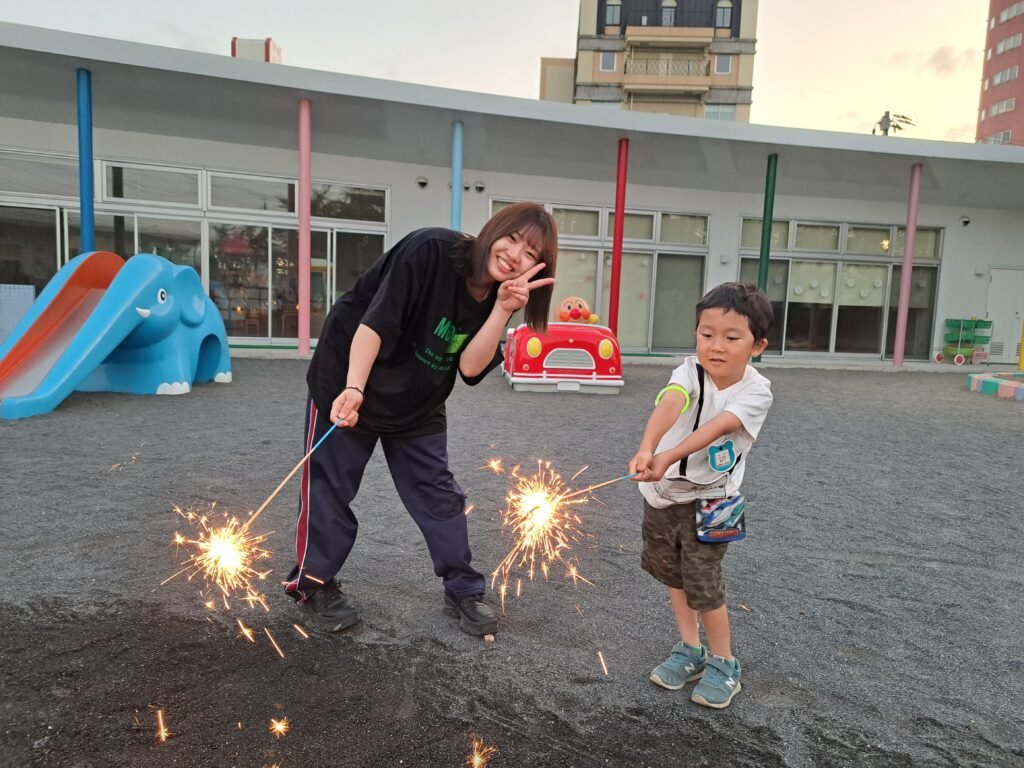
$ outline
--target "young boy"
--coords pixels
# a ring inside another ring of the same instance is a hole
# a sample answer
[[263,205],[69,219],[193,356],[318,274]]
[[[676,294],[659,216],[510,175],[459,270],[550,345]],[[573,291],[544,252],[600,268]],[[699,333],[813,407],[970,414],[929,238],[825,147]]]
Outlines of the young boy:
[[[705,543],[697,539],[697,515],[703,502],[737,498],[748,455],[773,401],[769,381],[748,364],[765,350],[773,316],[769,300],[751,284],[725,283],[709,291],[697,304],[696,354],[675,369],[646,426],[640,446],[629,466],[644,498],[642,567],[666,586],[681,638],[667,659],[653,670],[649,680],[669,690],[679,690],[689,681],[701,678],[690,699],[707,707],[725,708],[740,690],[741,664],[732,656],[722,562],[728,543]],[[700,642],[698,619],[703,623],[708,643],[707,650]]]

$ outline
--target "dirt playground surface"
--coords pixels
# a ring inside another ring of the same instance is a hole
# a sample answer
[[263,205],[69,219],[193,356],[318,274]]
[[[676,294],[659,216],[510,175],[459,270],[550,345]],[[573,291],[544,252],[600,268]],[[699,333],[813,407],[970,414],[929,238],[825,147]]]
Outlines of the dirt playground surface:
[[[1024,406],[966,392],[963,373],[900,373],[766,369],[777,397],[746,475],[750,537],[731,547],[726,564],[735,653],[743,663],[743,691],[726,711],[709,711],[646,680],[677,639],[664,590],[639,568],[641,503],[636,488],[625,482],[610,487],[580,511],[586,538],[573,548],[582,572],[595,586],[575,585],[556,567],[548,581],[525,582],[521,597],[508,600],[497,641],[490,646],[464,634],[442,613],[441,590],[418,532],[399,501],[378,448],[354,506],[362,527],[341,579],[364,616],[360,627],[337,636],[298,634],[299,613],[276,585],[291,565],[298,484],[294,480],[253,526],[269,536],[268,611],[232,603],[232,611],[205,609],[196,582],[165,581],[184,556],[171,543],[176,531],[189,531],[173,506],[241,513],[257,508],[300,458],[305,363],[285,360],[236,360],[234,384],[202,386],[182,398],[75,394],[51,415],[0,424],[0,693],[0,765],[19,768],[421,766],[462,767],[476,737],[497,748],[490,768],[628,766],[1024,766],[1024,642],[1021,630]],[[509,479],[481,468],[491,456],[526,466],[545,458],[567,478],[586,465],[574,488],[623,475],[669,367],[634,366],[620,396],[513,393],[496,374],[474,389],[459,384],[449,404],[451,464],[475,508],[468,517],[476,565],[489,574],[512,544],[499,522]],[[267,724],[288,717],[291,731],[276,739]],[[157,710],[171,735],[165,744],[155,740]],[[255,643],[241,636],[237,619],[253,629]]]

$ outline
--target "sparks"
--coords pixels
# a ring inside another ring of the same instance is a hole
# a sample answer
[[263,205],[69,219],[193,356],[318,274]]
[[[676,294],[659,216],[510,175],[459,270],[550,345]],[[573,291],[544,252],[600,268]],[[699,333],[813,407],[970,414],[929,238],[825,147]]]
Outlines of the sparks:
[[604,659],[603,654],[599,649],[597,653],[601,666],[605,676],[609,675],[608,669]]
[[494,474],[504,474],[504,469],[502,459],[498,458],[492,458],[487,460],[484,466],[480,467],[481,470],[488,470],[494,472]]
[[265,627],[264,631],[274,648],[280,656],[282,658],[286,657],[278,644],[272,635],[269,629]]
[[236,593],[242,594],[242,599],[251,605],[260,604],[266,609],[266,600],[252,582],[267,578],[270,571],[259,571],[254,567],[257,562],[271,557],[271,552],[261,545],[271,534],[251,535],[236,517],[224,514],[224,525],[212,524],[208,515],[200,515],[191,509],[183,510],[176,506],[175,511],[195,528],[194,538],[176,532],[173,541],[177,547],[187,547],[193,552],[183,564],[183,568],[161,583],[165,584],[181,574],[187,573],[188,581],[199,575],[206,583],[219,589],[228,608],[227,598]]
[[171,734],[166,727],[163,716],[163,711],[159,708],[156,712],[156,719],[157,723],[156,730],[156,738],[159,743],[165,743]]
[[300,626],[297,624],[293,624],[294,629],[305,639],[309,639],[309,634]]
[[475,508],[475,504],[470,503],[466,506],[464,511],[464,515],[468,517]]
[[575,586],[578,581],[581,581],[589,585],[593,586],[593,583],[581,575],[579,573],[577,563],[567,563],[567,577],[571,578]]
[[489,764],[491,757],[498,751],[495,747],[486,745],[482,739],[474,737],[473,741],[471,754],[466,757],[465,764],[469,768],[485,768]]
[[286,717],[279,719],[271,719],[269,723],[268,729],[275,737],[280,738],[288,733],[290,729],[290,720]]
[[255,643],[255,641],[252,630],[245,625],[240,619],[236,619],[237,622],[240,629],[242,635],[251,642]]

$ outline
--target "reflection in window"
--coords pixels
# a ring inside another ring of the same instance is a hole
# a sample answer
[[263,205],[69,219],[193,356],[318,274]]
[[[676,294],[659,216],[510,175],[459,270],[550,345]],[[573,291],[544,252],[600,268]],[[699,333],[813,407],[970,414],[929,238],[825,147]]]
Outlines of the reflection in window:
[[334,184],[316,183],[312,185],[311,200],[311,216],[364,221],[384,222],[386,214],[386,192],[382,189],[363,188]]
[[[914,260],[923,259],[939,259],[939,230],[917,227],[915,231],[915,237]],[[902,226],[897,229],[895,246],[893,250],[893,255],[898,258],[902,258],[905,252],[906,228]]]
[[[744,219],[742,224],[741,247],[759,250],[762,233],[762,219]],[[789,246],[789,221],[772,221],[770,250],[786,250]]]
[[[618,326],[618,339],[621,347],[646,350],[648,346],[648,337],[653,269],[653,253],[623,253],[621,266]],[[603,308],[601,313],[606,319],[610,296],[611,258],[610,254],[605,257],[602,294]]]
[[152,253],[163,257],[177,264],[190,266],[201,273],[201,233],[202,225],[200,221],[148,218],[138,217],[139,252],[144,253]]
[[79,172],[76,159],[9,153],[0,153],[0,191],[71,197],[77,197],[79,192]]
[[885,302],[888,267],[884,265],[854,264],[843,264],[837,292],[837,319],[835,345],[835,352],[879,354],[882,334],[883,310]]
[[661,242],[688,245],[703,246],[707,244],[707,217],[677,214],[661,214],[661,226],[659,238]]
[[268,320],[269,289],[267,256],[268,252],[268,229],[264,227],[239,226],[228,224],[210,224],[210,269],[209,294],[221,313],[229,336],[267,337],[269,331]]
[[[118,216],[107,214],[94,214],[94,250],[112,252],[126,259],[135,254],[134,216]],[[68,225],[68,238],[67,259],[73,258],[81,253],[81,217],[78,211],[70,211],[66,212]]]
[[787,352],[800,351],[828,352],[831,333],[831,323],[834,298],[833,294],[837,264],[824,262],[793,262],[790,266],[785,343]]
[[795,248],[804,250],[825,251],[839,251],[839,225],[825,225],[798,223],[796,227]]
[[198,205],[198,173],[170,171],[165,170],[107,165],[105,171],[106,197],[114,199],[123,199],[187,204]]
[[[773,322],[768,334],[769,343],[766,351],[771,352],[782,353],[783,330],[785,322],[785,313],[789,266],[789,261],[771,260],[768,266],[768,275],[765,293],[771,304],[773,312]],[[759,270],[759,259],[743,259],[741,263],[740,280],[757,285]]]
[[620,0],[607,0],[606,7],[605,22],[606,26],[619,26],[621,19],[621,5]]
[[[911,274],[911,287],[909,303],[905,349],[905,357],[912,359],[930,359],[930,344],[934,320],[935,292],[937,281],[937,269],[933,267],[923,267],[913,266]],[[902,268],[894,265],[891,276],[886,348],[886,357],[891,358],[893,354]]]
[[575,235],[576,236],[595,237],[599,235],[599,223],[600,219],[598,211],[563,208],[554,207],[551,212],[556,224],[559,236]]
[[[654,240],[654,215],[625,212],[623,219],[623,239]],[[614,229],[614,212],[610,211],[608,215],[607,226],[608,238],[613,237]]]
[[[597,300],[597,281],[598,251],[559,249],[557,280],[558,300],[552,302],[549,320],[558,320],[558,301],[571,296],[578,296],[586,301],[593,312],[598,313]],[[601,317],[601,323],[606,322],[607,318]]]
[[858,253],[880,255],[888,255],[891,236],[890,227],[872,227],[850,226],[848,229],[846,251],[852,253]]
[[33,285],[37,296],[57,271],[57,211],[53,209],[40,209],[0,206],[0,284],[21,285]]
[[694,347],[695,314],[693,310],[702,295],[704,258],[700,256],[658,253],[657,258],[657,279],[655,289],[651,347],[655,349],[674,350]]
[[335,301],[353,287],[356,281],[383,253],[383,235],[362,233],[338,232],[335,236]]
[[211,207],[255,210],[295,212],[295,183],[280,180],[247,178],[221,175],[211,175]]
[[320,336],[329,305],[328,263],[328,255],[329,233],[325,231],[312,231],[310,235],[310,259],[311,265],[310,288],[310,337],[315,339]]
[[728,29],[732,27],[732,20],[733,4],[728,0],[719,0],[716,7],[715,23],[715,27],[719,29]]
[[272,336],[286,338],[298,338],[298,261],[299,239],[297,230],[276,227],[272,228],[271,257],[271,294],[269,322]]

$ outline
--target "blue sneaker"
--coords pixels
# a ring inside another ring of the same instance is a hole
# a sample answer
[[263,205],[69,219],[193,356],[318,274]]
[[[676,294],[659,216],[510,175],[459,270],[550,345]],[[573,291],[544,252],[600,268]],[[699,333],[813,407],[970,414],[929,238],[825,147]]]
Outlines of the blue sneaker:
[[688,682],[699,678],[704,674],[705,664],[707,660],[707,652],[704,647],[694,648],[680,641],[673,647],[670,657],[656,667],[649,676],[650,681],[669,690],[679,690]]
[[733,698],[742,688],[740,681],[741,675],[741,669],[738,660],[728,661],[719,656],[711,656],[707,660],[703,678],[695,688],[691,696],[691,701],[704,706],[719,709],[727,707]]

